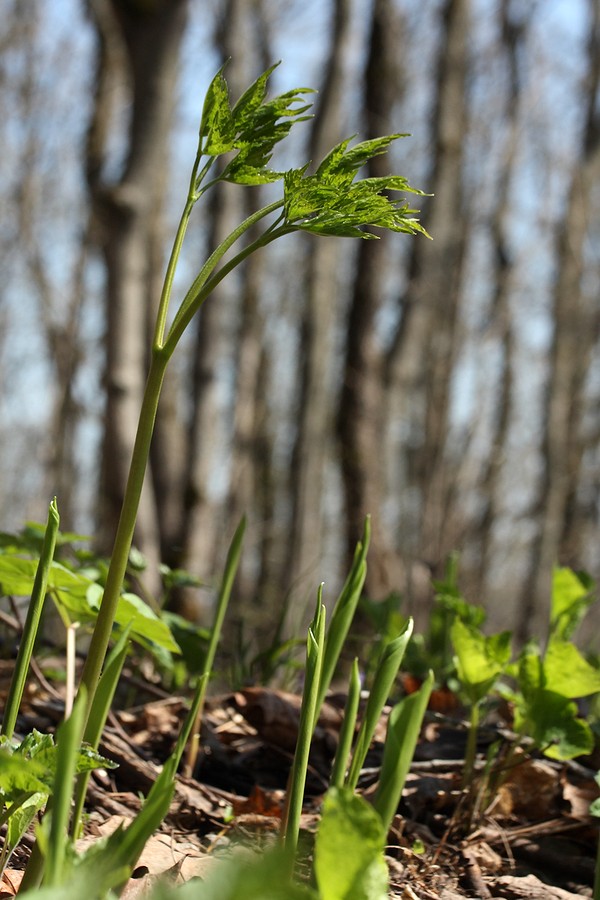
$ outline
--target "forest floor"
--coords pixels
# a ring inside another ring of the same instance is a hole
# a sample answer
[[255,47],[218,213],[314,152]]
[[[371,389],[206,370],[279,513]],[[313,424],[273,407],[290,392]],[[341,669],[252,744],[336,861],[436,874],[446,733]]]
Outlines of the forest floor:
[[[588,816],[589,804],[598,794],[590,761],[558,763],[541,758],[516,757],[483,809],[482,799],[461,790],[466,730],[458,713],[452,717],[429,712],[390,838],[387,856],[390,875],[390,897],[405,900],[459,900],[465,898],[522,898],[529,900],[564,900],[591,896],[598,836],[597,821]],[[280,691],[252,688],[212,698],[207,706],[202,735],[202,751],[194,778],[179,776],[174,801],[160,832],[151,839],[123,897],[142,897],[160,875],[179,882],[203,876],[240,842],[261,848],[276,842],[281,817],[284,793],[297,732],[300,698]],[[100,750],[119,765],[116,770],[95,772],[90,782],[84,842],[90,842],[136,814],[161,765],[171,751],[186,708],[185,700],[153,688],[154,696],[142,705],[112,714]],[[313,745],[302,827],[308,834],[315,831],[339,727],[343,698],[332,698],[320,720]],[[19,732],[53,730],[63,714],[60,698],[38,684],[32,684],[19,723]],[[385,715],[361,777],[360,790],[368,799],[376,786],[385,730]],[[13,896],[33,841],[31,837],[19,849],[0,887],[0,897]],[[498,739],[500,758],[508,745],[501,731],[492,727],[482,733],[482,752]]]

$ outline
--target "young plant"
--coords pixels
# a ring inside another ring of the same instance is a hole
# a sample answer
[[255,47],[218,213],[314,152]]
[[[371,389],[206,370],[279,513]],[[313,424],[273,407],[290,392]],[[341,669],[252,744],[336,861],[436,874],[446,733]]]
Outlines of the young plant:
[[28,672],[45,600],[49,576],[55,549],[60,520],[55,498],[51,503],[40,556],[33,581],[26,620],[5,705],[0,734],[8,738],[12,738]]
[[324,655],[326,611],[322,601],[322,584],[318,590],[317,605],[313,619],[308,631],[304,688],[300,715],[299,732],[290,776],[285,810],[282,823],[282,842],[292,871],[298,843],[301,813],[312,737],[319,712],[318,702],[320,681]]
[[[304,120],[309,106],[303,101],[308,89],[291,90],[269,101],[265,99],[268,78],[275,67],[271,67],[256,80],[232,107],[222,69],[218,72],[208,89],[201,119],[198,148],[190,180],[188,195],[169,261],[159,305],[150,358],[150,365],[123,503],[101,606],[81,679],[87,691],[87,712],[93,705],[96,686],[111,635],[132,540],[159,399],[166,368],[189,323],[215,288],[234,268],[259,249],[288,234],[303,230],[319,235],[372,239],[375,235],[362,229],[368,226],[412,234],[425,233],[405,200],[390,199],[389,192],[416,192],[403,177],[393,176],[355,180],[358,170],[372,158],[383,153],[402,135],[396,134],[362,142],[350,148],[350,139],[339,143],[324,159],[313,174],[308,174],[308,165],[285,172],[272,171],[268,166],[275,145],[287,135],[295,122]],[[210,187],[223,180],[248,186],[281,181],[283,195],[246,218],[209,256],[168,325],[174,275],[193,207]],[[233,154],[220,171],[213,170],[218,158]],[[245,237],[261,228],[257,236],[244,243]]]
[[[198,147],[190,179],[188,193],[164,279],[150,352],[150,363],[123,502],[105,582],[102,586],[54,562],[47,571],[48,586],[70,620],[95,622],[65,745],[65,772],[72,770],[74,734],[97,735],[111,684],[100,679],[115,624],[130,628],[131,637],[158,642],[172,652],[178,649],[167,628],[141,600],[123,592],[158,404],[166,369],[190,322],[220,282],[250,255],[285,235],[303,230],[318,235],[374,239],[373,228],[412,234],[425,233],[405,199],[392,197],[397,192],[419,193],[399,175],[355,180],[360,169],[403,135],[394,134],[354,144],[348,138],[335,146],[312,173],[308,164],[281,173],[268,168],[273,151],[295,123],[307,119],[306,88],[292,90],[266,100],[267,84],[273,65],[232,106],[222,68],[213,79],[207,92],[200,123]],[[210,254],[173,315],[170,309],[175,272],[193,208],[210,188],[223,181],[246,186],[280,182],[280,196],[242,221]],[[286,841],[286,852],[295,848],[301,782],[312,732],[363,584],[368,525],[352,571],[335,610],[327,640],[324,631],[324,611],[319,604],[309,635],[307,689]],[[176,749],[155,783],[139,816],[129,828],[110,837],[103,857],[94,857],[90,875],[102,862],[127,870],[151,832],[157,827],[168,809],[176,771],[189,735],[198,731],[198,722],[230,583],[219,604],[213,637],[190,711]],[[412,629],[412,622],[384,652],[352,763],[352,780],[355,785],[375,724],[387,696]],[[29,560],[21,560],[10,587],[10,572],[0,565],[0,581],[7,592],[18,583],[16,594],[27,593],[31,586]],[[64,874],[54,848],[47,851],[49,882],[57,884]],[[61,852],[66,800],[61,791],[59,808],[60,834],[49,832]],[[195,751],[192,745],[189,762],[193,762]],[[38,873],[28,879],[35,886]]]
[[434,682],[434,673],[430,671],[419,690],[400,701],[392,710],[389,717],[378,789],[373,804],[374,808],[379,815],[386,835],[390,828],[398,807],[408,772],[413,758],[421,727]]
[[[53,793],[59,781],[64,781],[62,757],[64,746],[60,730],[57,741],[50,735],[44,735],[35,730],[27,736],[18,744],[4,737],[0,737],[0,799],[3,809],[0,819],[0,824],[8,826],[0,856],[0,875],[9,860],[11,855],[37,813],[42,810]],[[97,768],[116,768],[115,764],[89,749],[78,746],[75,757],[75,768],[78,774],[83,774]]]
[[363,719],[355,744],[349,770],[345,784],[352,790],[356,789],[361,771],[381,714],[399,670],[406,649],[413,631],[413,620],[409,619],[400,633],[397,637],[384,646],[374,677]]
[[507,631],[491,636],[485,636],[477,627],[467,624],[458,618],[452,624],[450,632],[455,651],[454,661],[462,693],[467,702],[470,712],[470,720],[463,777],[463,788],[469,787],[473,774],[481,705],[507,667],[511,656],[511,633]]

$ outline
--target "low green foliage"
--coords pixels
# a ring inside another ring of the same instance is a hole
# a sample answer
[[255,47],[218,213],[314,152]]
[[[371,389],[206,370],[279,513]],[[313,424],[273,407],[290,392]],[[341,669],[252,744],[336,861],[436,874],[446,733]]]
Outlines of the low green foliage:
[[[7,824],[6,838],[0,854],[0,875],[8,863],[11,855],[37,813],[44,808],[55,787],[59,773],[59,750],[53,736],[34,730],[19,743],[15,743],[6,737],[0,737],[0,799],[4,810],[0,816],[0,824]],[[98,768],[116,768],[115,764],[87,747],[78,747],[74,759],[74,769],[77,774],[82,775]]]

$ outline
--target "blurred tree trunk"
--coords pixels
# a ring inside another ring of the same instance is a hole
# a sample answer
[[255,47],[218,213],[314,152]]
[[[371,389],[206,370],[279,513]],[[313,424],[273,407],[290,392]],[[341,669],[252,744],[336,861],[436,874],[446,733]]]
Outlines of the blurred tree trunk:
[[19,105],[27,125],[21,157],[22,171],[19,178],[19,234],[28,272],[37,301],[41,328],[47,349],[47,356],[52,370],[51,409],[44,436],[45,462],[44,469],[45,495],[49,501],[53,495],[57,496],[64,530],[73,529],[76,504],[76,434],[81,411],[74,394],[75,380],[81,360],[81,311],[85,293],[84,277],[90,238],[90,215],[84,216],[72,266],[66,260],[61,271],[62,289],[57,289],[43,246],[40,183],[41,138],[37,123],[45,108],[44,87],[37,82],[37,44],[41,23],[31,3],[20,3],[14,10],[14,26],[20,30],[25,60],[23,79],[20,85]]
[[[448,502],[452,489],[452,477],[444,454],[449,421],[449,397],[456,351],[457,324],[464,253],[468,226],[462,176],[467,119],[467,83],[470,0],[447,0],[443,8],[436,82],[435,102],[432,117],[433,170],[425,187],[435,195],[434,201],[422,204],[422,217],[435,240],[415,240],[412,248],[407,289],[400,299],[401,318],[387,359],[388,419],[401,424],[402,434],[399,448],[392,448],[392,467],[402,466],[398,456],[406,458],[406,471],[401,477],[404,495],[412,501],[403,512],[400,543],[408,552],[438,565],[452,548],[453,537],[445,531]],[[398,478],[393,477],[397,492]]]
[[[179,53],[187,16],[188,0],[160,0],[149,6],[125,0],[90,0],[89,7],[99,38],[99,62],[97,103],[101,95],[104,65],[121,53],[127,68],[131,113],[123,174],[115,184],[105,179],[103,158],[88,160],[88,176],[95,210],[101,229],[100,239],[107,269],[106,316],[107,325],[105,377],[106,403],[101,472],[99,537],[102,550],[109,550],[121,506],[147,370],[149,310],[153,309],[157,299],[150,294],[157,284],[152,259],[165,198],[164,171],[176,97]],[[160,554],[159,524],[151,480],[147,480],[143,494],[135,541],[150,563],[150,573],[155,573]],[[96,121],[94,141],[107,123]],[[156,591],[157,577],[150,574],[149,586]]]
[[[243,614],[254,636],[265,619],[264,610],[268,603],[271,562],[272,532],[274,512],[271,467],[273,463],[272,435],[268,401],[270,369],[266,344],[264,313],[261,297],[264,292],[267,258],[262,252],[249,257],[241,271],[240,304],[234,354],[237,363],[232,430],[232,453],[227,507],[228,519],[228,533],[232,532],[243,515],[248,517],[246,549],[240,569],[240,576],[234,602],[234,613]],[[263,72],[272,62],[269,35],[268,13],[262,0],[253,0],[244,5],[251,18],[244,24],[245,36],[252,29],[253,38],[251,51],[255,59],[253,69]],[[262,189],[242,192],[245,205],[243,216],[248,216],[265,203]],[[257,614],[251,622],[249,612],[253,609]],[[248,83],[254,78],[250,72]]]
[[593,212],[594,190],[600,178],[600,119],[597,109],[597,97],[600,84],[600,0],[590,0],[589,11],[591,23],[588,52],[588,72],[585,86],[587,105],[578,158],[574,160],[566,208],[556,242],[556,279],[553,300],[553,335],[546,388],[543,427],[543,471],[536,508],[538,532],[532,546],[527,577],[522,591],[521,616],[518,631],[521,639],[543,632],[547,618],[546,612],[553,566],[558,562],[578,567],[581,557],[578,489],[580,482],[583,446],[583,416],[585,388],[593,349],[597,340],[599,321],[596,296],[591,297],[584,283],[586,263],[586,245]]
[[[255,381],[260,357],[261,321],[258,307],[259,283],[262,264],[260,254],[215,291],[198,316],[193,367],[193,407],[190,427],[183,544],[183,559],[187,569],[204,578],[212,577],[220,564],[237,519],[250,508],[253,492],[253,470],[254,464],[253,431],[257,425],[254,410]],[[222,59],[232,58],[226,72],[232,100],[236,100],[257,75],[264,62],[264,46],[260,46],[260,4],[229,0],[222,12],[217,31],[216,43]],[[210,249],[214,248],[245,218],[258,202],[258,191],[241,190],[237,185],[219,184],[212,195]],[[225,366],[235,375],[232,379],[224,379]],[[215,473],[223,486],[214,488]]]
[[[376,334],[376,319],[381,306],[386,278],[386,261],[391,251],[389,236],[384,234],[379,241],[363,241],[359,244],[356,274],[346,328],[344,371],[337,418],[337,428],[345,504],[344,520],[348,563],[352,560],[355,546],[362,533],[365,515],[372,513],[372,539],[367,580],[367,592],[371,597],[380,598],[394,589],[398,590],[405,580],[399,570],[400,559],[381,524],[381,511],[384,497],[383,422],[383,352]],[[402,80],[398,61],[401,57],[401,26],[397,12],[387,0],[374,0],[369,45],[364,77],[365,135],[367,139],[395,132],[394,108],[401,94]],[[377,156],[369,164],[368,177],[382,177],[389,173],[389,160],[384,156]]]
[[514,263],[510,242],[511,202],[510,192],[519,142],[521,95],[522,91],[520,58],[526,40],[528,19],[517,21],[512,18],[509,0],[502,0],[499,10],[500,50],[503,56],[508,78],[502,129],[504,142],[495,195],[497,201],[490,223],[494,254],[492,278],[494,287],[490,315],[492,336],[500,343],[502,357],[500,378],[494,405],[494,417],[489,451],[480,480],[480,488],[483,505],[470,540],[478,547],[472,589],[475,595],[483,596],[488,574],[493,564],[493,529],[500,516],[501,506],[500,485],[515,401],[514,369],[515,365],[515,339],[510,300],[513,289]]
[[[315,240],[309,235],[304,245],[305,261],[301,274],[305,287],[300,333],[299,365],[300,373],[298,390],[296,435],[293,449],[290,476],[291,523],[287,543],[287,560],[282,581],[285,590],[302,585],[301,591],[309,590],[317,584],[317,567],[323,555],[323,496],[326,483],[325,473],[329,447],[334,436],[331,411],[333,403],[331,378],[332,330],[338,308],[338,286],[337,263],[340,257],[339,241],[332,240]],[[351,0],[335,0],[327,66],[320,92],[311,134],[308,158],[316,165],[339,140],[344,131],[345,74],[350,44]],[[297,608],[300,617],[303,611],[300,604]]]

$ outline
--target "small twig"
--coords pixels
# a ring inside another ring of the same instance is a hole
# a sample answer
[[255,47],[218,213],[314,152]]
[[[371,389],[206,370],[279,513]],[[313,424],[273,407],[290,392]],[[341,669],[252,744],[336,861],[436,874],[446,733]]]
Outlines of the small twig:
[[69,717],[72,712],[75,694],[75,678],[76,656],[76,632],[79,627],[79,622],[74,622],[69,625],[66,632],[66,683],[65,706],[65,719]]
[[481,869],[472,850],[467,848],[461,848],[461,855],[463,859],[465,878],[470,888],[472,888],[476,895],[484,900],[490,900],[493,896],[487,885],[483,879]]

